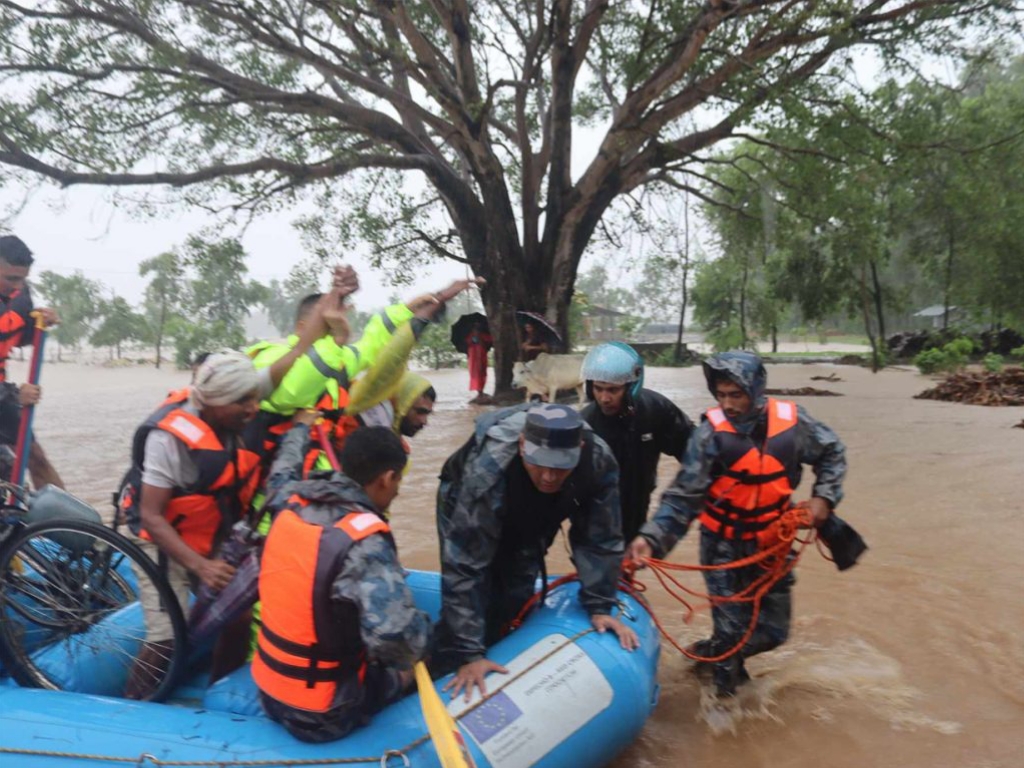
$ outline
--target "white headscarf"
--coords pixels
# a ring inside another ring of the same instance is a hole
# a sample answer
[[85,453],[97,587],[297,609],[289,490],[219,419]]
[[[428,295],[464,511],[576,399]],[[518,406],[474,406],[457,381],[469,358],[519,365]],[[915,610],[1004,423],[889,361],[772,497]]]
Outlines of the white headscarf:
[[191,389],[193,403],[198,408],[231,404],[256,391],[258,387],[258,376],[252,361],[246,354],[232,350],[222,350],[209,356],[196,371]]

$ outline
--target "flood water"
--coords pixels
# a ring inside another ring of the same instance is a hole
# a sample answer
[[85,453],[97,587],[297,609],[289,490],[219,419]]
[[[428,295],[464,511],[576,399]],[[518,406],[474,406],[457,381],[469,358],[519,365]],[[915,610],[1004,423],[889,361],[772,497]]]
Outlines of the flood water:
[[[985,408],[911,399],[931,382],[911,371],[888,370],[876,375],[858,368],[790,365],[769,368],[770,386],[817,386],[843,393],[845,397],[797,399],[815,415],[834,428],[847,444],[850,470],[841,512],[865,537],[872,548],[857,567],[843,574],[811,551],[798,566],[793,633],[787,645],[748,663],[754,678],[732,712],[711,711],[688,663],[663,643],[660,703],[638,741],[610,764],[617,768],[693,766],[703,768],[863,768],[869,766],[920,768],[1016,768],[1024,764],[1024,563],[1024,430],[1011,428],[1024,417],[1024,408]],[[106,512],[111,494],[127,465],[132,431],[170,389],[187,383],[187,373],[143,367],[113,368],[56,363],[43,369],[44,402],[37,412],[35,429],[71,491]],[[392,511],[402,562],[412,568],[437,568],[437,546],[433,510],[436,476],[445,457],[463,443],[482,408],[469,406],[466,371],[428,373],[440,395],[432,422],[413,442],[412,466]],[[667,394],[694,419],[710,403],[697,369],[649,370],[646,385]],[[660,618],[683,644],[704,636],[710,623],[704,615],[685,625],[677,607],[653,583],[649,593]],[[690,535],[669,558],[676,562],[696,562],[696,536]],[[562,544],[556,541],[551,557],[551,572],[569,568]],[[675,462],[665,458],[659,470],[662,488],[673,478]],[[837,371],[842,383],[811,382],[810,376]],[[24,380],[24,364],[12,363],[12,379]]]

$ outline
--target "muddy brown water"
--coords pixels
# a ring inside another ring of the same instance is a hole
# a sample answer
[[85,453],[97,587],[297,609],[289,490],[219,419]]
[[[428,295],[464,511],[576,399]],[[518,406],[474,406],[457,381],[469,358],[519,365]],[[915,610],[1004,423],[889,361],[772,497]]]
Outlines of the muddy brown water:
[[[845,380],[827,385],[844,397],[797,399],[837,431],[847,444],[850,467],[842,513],[863,533],[872,548],[860,565],[843,574],[812,552],[799,564],[792,637],[784,647],[750,662],[754,680],[733,711],[709,709],[706,693],[675,651],[663,645],[660,703],[637,741],[610,764],[616,767],[787,768],[902,766],[913,768],[1014,768],[1024,765],[1024,566],[1024,432],[1011,427],[1022,419],[1020,408],[989,408],[911,399],[931,382],[912,371],[888,370],[876,375],[859,368],[784,364],[768,369],[772,387],[809,386],[811,376],[837,372]],[[132,431],[169,389],[186,383],[186,373],[142,367],[117,369],[56,363],[43,369],[44,402],[37,413],[36,430],[72,492],[107,511],[111,492],[127,464]],[[429,374],[440,394],[433,422],[414,441],[412,467],[394,507],[394,525],[404,564],[416,568],[437,568],[437,547],[433,515],[436,475],[445,457],[462,443],[482,408],[469,406],[465,370]],[[698,369],[650,369],[647,384],[669,396],[694,418],[709,404]],[[685,625],[677,607],[652,584],[653,603],[669,630],[685,643],[701,637],[709,627],[705,615]],[[696,561],[695,536],[688,537],[670,557],[678,562]],[[551,571],[569,567],[562,545],[555,542]],[[674,476],[674,461],[665,458],[659,472],[663,488]],[[14,363],[13,379],[23,381],[25,365]]]

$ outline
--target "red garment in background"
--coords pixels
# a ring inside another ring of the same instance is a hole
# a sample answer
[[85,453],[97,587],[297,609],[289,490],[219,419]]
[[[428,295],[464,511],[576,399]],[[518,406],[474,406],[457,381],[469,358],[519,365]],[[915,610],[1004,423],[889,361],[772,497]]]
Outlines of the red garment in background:
[[485,332],[471,331],[466,338],[470,382],[469,387],[470,391],[482,392],[486,385],[488,362],[488,352],[494,343],[491,335]]

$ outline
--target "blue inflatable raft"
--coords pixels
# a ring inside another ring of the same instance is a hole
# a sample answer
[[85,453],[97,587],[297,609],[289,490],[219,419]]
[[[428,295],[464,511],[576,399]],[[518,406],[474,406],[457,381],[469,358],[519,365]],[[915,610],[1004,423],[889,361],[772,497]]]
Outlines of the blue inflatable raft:
[[[124,765],[311,766],[350,764],[439,768],[415,693],[380,712],[370,725],[337,742],[315,745],[301,743],[261,713],[248,666],[208,688],[184,683],[166,704],[141,703],[105,696],[19,688],[8,680],[0,688],[0,765],[21,768]],[[631,653],[620,648],[614,634],[596,634],[577,600],[578,584],[569,584],[551,591],[543,607],[530,615],[520,628],[493,647],[488,656],[508,668],[509,674],[488,677],[489,696],[482,700],[476,695],[467,705],[461,696],[448,705],[479,768],[581,768],[604,765],[637,737],[657,701],[656,673],[660,646],[657,630],[645,609],[632,597],[621,593],[622,617],[640,635],[641,648]],[[436,617],[440,603],[440,583],[437,573],[413,572],[408,576],[419,606]],[[102,666],[102,659],[75,659],[69,677],[89,676]],[[439,691],[447,679],[436,682]]]

